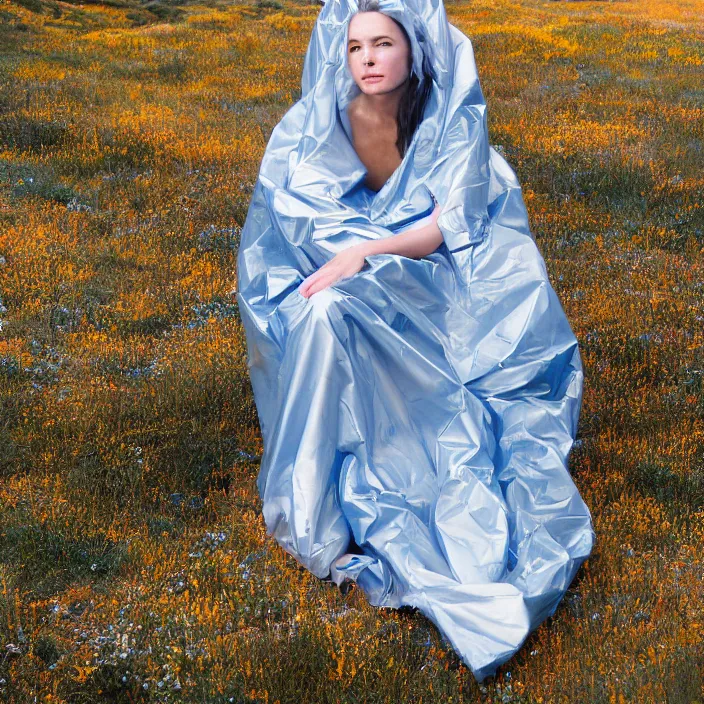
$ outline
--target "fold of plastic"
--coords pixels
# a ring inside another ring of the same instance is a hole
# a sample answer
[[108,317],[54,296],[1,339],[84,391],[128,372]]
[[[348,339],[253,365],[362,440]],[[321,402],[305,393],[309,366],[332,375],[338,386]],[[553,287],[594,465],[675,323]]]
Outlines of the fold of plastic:
[[[554,612],[583,561],[590,555],[595,537],[591,516],[568,471],[568,457],[576,435],[582,397],[583,371],[577,344],[530,231],[521,190],[512,168],[488,143],[486,110],[469,39],[448,22],[441,0],[380,0],[381,9],[402,23],[412,40],[414,71],[419,72],[426,53],[435,73],[428,107],[402,163],[377,194],[363,184],[366,171],[352,146],[345,109],[358,92],[346,66],[347,23],[357,8],[354,0],[327,0],[314,27],[303,68],[302,95],[274,129],[265,152],[242,233],[238,256],[237,297],[247,340],[249,370],[265,449],[257,482],[268,533],[315,576],[357,582],[375,607],[415,606],[434,623],[480,682],[515,654],[531,631]],[[418,260],[391,254],[370,255],[359,273],[305,298],[297,290],[302,281],[340,251],[365,240],[383,238],[422,224],[433,210],[435,198],[442,206],[438,222],[444,241],[431,255]],[[336,567],[353,538],[363,553]]]

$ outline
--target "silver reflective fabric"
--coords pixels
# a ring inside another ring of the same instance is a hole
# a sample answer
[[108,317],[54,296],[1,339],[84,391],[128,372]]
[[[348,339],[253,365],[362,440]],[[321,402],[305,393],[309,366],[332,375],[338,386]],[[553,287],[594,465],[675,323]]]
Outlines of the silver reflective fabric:
[[[515,173],[488,141],[486,110],[470,40],[448,22],[441,0],[380,0],[381,10],[403,24],[412,42],[414,71],[420,76],[425,55],[434,73],[427,110],[400,165],[378,193],[364,185],[366,170],[353,148],[346,106],[359,92],[346,64],[347,25],[357,6],[354,0],[327,0],[314,27],[303,67],[302,95],[271,133],[254,189],[238,252],[238,303],[247,338],[249,368],[265,449],[257,483],[269,535],[317,577],[355,581],[375,607],[415,606],[438,628],[480,682],[517,651],[533,628],[552,615],[583,561],[590,555],[595,537],[590,514],[569,473],[567,461],[576,433],[582,397],[583,371],[577,343],[529,229],[527,213]],[[438,222],[444,241],[435,252],[419,260],[389,253],[369,256],[362,271],[306,298],[297,291],[301,282],[337,253],[364,240],[385,238],[427,221],[435,200],[442,206]],[[337,568],[333,563],[348,550],[352,538],[362,551]]]

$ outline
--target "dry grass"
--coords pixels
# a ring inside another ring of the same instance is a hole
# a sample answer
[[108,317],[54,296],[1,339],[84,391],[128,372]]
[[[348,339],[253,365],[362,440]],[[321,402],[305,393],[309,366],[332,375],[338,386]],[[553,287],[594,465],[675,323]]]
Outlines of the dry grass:
[[586,376],[579,438],[569,461],[573,475],[594,516],[598,543],[554,616],[537,629],[514,659],[481,687],[422,615],[374,609],[355,588],[346,596],[306,572],[266,537],[254,483],[262,444],[246,368],[243,332],[232,295],[240,230],[269,132],[298,95],[302,59],[318,8],[301,2],[171,6],[73,4],[28,0],[0,6],[0,694],[8,702],[524,702],[704,702],[704,229],[702,38],[694,19],[704,13],[704,0],[539,3],[535,0],[447,2],[451,20],[472,38],[488,105],[491,136],[519,175],[535,235],[582,350]]

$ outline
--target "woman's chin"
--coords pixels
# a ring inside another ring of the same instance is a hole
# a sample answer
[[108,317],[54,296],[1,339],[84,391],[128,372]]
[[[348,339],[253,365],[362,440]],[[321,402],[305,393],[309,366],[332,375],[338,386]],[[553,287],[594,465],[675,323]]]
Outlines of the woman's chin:
[[363,83],[360,88],[365,94],[370,95],[374,95],[381,94],[389,92],[386,87],[379,83],[371,84],[367,84]]

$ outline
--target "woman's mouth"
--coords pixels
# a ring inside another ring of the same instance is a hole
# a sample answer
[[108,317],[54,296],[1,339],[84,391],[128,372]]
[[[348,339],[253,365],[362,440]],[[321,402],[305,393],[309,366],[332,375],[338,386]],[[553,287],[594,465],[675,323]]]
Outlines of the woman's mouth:
[[363,81],[365,82],[374,83],[381,81],[384,77],[381,75],[371,75],[363,77]]

